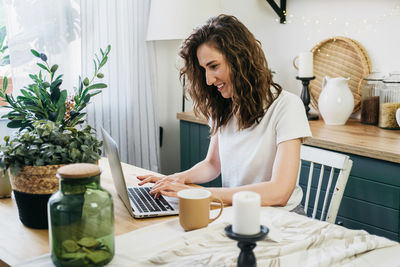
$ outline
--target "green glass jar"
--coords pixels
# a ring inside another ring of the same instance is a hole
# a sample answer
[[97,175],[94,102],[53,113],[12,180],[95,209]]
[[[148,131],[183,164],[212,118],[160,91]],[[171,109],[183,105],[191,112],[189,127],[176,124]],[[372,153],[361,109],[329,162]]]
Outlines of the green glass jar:
[[110,262],[114,255],[114,225],[113,204],[111,194],[105,190],[100,185],[100,170],[98,166],[93,164],[79,163],[64,166],[58,169],[57,177],[60,179],[59,190],[51,196],[48,202],[49,233],[52,261],[57,266],[102,266]]

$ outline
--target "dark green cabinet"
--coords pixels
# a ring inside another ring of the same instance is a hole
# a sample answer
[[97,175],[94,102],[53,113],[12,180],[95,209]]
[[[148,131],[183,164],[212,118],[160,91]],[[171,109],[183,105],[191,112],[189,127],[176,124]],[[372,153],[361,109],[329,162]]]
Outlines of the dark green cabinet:
[[[180,141],[181,163],[181,170],[187,170],[206,157],[210,140],[209,126],[201,124],[193,123],[180,120]],[[203,186],[212,187],[221,187],[221,176],[212,181],[201,185]]]
[[[350,229],[364,229],[370,233],[386,237],[393,240],[400,241],[400,164],[370,158],[347,153],[353,161],[353,165],[338,214],[336,222]],[[209,142],[209,126],[185,121],[180,121],[181,159],[181,169],[184,170],[189,168],[206,157]],[[220,186],[221,182],[220,177],[210,183],[205,186]],[[307,177],[301,177],[300,184],[301,185]]]

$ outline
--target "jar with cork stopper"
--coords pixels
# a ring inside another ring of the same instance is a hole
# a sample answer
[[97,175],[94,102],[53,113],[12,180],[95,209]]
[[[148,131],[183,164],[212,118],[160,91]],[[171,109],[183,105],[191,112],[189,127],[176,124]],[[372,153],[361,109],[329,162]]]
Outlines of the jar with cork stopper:
[[396,112],[399,107],[400,109],[400,72],[396,71],[389,74],[389,76],[385,77],[383,81],[384,87],[380,91],[380,98],[379,117],[379,121],[378,126],[385,129],[400,129],[400,127],[396,120]]
[[384,75],[379,72],[374,71],[364,78],[364,84],[362,88],[361,101],[361,113],[360,122],[365,124],[376,125],[378,124],[379,112],[379,104],[380,106],[379,99],[380,91],[383,87],[383,83]]
[[51,254],[52,261],[57,266],[102,266],[110,262],[114,255],[114,223],[113,204],[111,194],[100,186],[100,169],[96,164],[80,163],[63,166],[58,169],[57,176],[59,179],[59,190],[51,196],[48,202],[49,222],[49,231]]

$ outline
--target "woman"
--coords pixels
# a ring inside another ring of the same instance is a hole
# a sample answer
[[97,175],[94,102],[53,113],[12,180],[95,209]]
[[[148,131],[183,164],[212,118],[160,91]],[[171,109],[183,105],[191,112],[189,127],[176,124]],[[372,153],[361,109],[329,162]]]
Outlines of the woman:
[[175,196],[179,190],[190,188],[192,184],[209,182],[222,173],[222,188],[205,188],[228,204],[232,204],[232,195],[236,192],[246,190],[257,192],[261,195],[261,205],[266,206],[283,206],[290,210],[299,205],[302,197],[301,189],[295,190],[300,158],[300,148],[303,138],[311,135],[303,104],[298,97],[282,89],[280,85],[274,83],[260,44],[249,30],[235,16],[219,15],[208,20],[205,25],[199,27],[183,42],[179,54],[184,63],[180,71],[181,78],[185,76],[188,86],[188,91],[194,103],[194,112],[209,118],[211,130],[211,140],[206,158],[188,170],[168,176],[161,177],[151,176],[139,176],[140,185],[150,182],[155,182],[151,193],[155,195]]

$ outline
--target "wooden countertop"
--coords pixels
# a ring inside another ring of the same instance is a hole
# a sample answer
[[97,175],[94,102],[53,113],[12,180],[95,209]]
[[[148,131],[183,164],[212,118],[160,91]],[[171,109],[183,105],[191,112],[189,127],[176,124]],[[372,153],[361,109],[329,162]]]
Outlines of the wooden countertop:
[[[348,120],[346,124],[338,126],[326,125],[322,119],[315,121],[309,121],[313,137],[307,140],[304,144],[333,150],[341,152],[354,154],[367,157],[398,163],[400,163],[400,130],[390,130],[382,129],[376,126],[366,125],[361,123],[357,120],[353,119]],[[192,111],[177,113],[177,118],[180,120],[208,125],[207,120],[203,118],[197,118]]]

